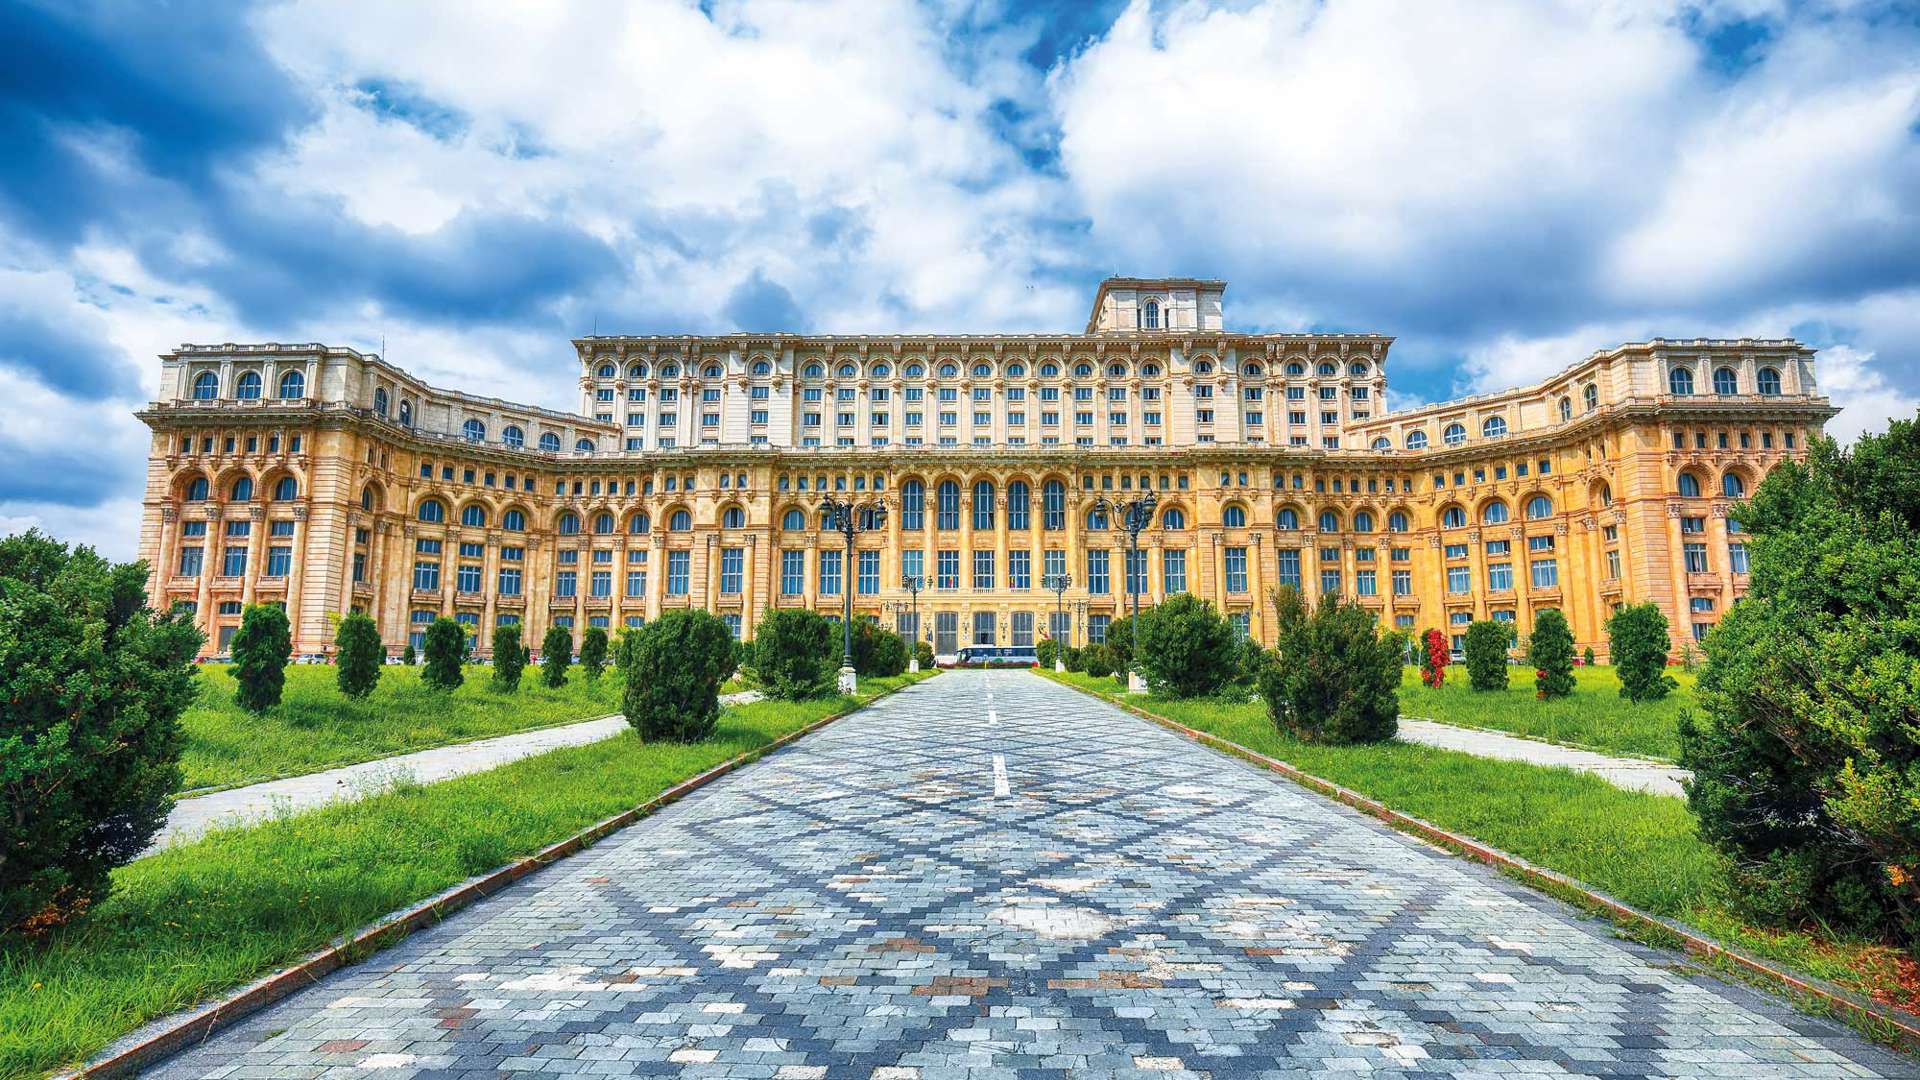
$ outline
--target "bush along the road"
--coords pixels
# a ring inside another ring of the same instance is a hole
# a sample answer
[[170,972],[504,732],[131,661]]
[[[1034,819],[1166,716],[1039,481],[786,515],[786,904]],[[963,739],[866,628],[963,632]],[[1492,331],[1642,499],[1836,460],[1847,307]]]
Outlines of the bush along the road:
[[1283,585],[1274,592],[1278,641],[1274,658],[1263,668],[1259,689],[1273,724],[1303,740],[1336,743],[1376,742],[1392,739],[1396,735],[1401,661],[1392,644],[1379,635],[1373,613],[1328,595],[1310,612],[1297,589]]
[[1097,677],[1108,677],[1116,671],[1112,650],[1105,643],[1094,643],[1079,650],[1080,669],[1089,675]]
[[1541,699],[1565,697],[1572,693],[1575,685],[1573,639],[1566,617],[1557,609],[1546,609],[1536,613],[1534,628],[1528,642],[1527,663],[1535,669],[1536,696]]
[[814,611],[797,608],[775,608],[764,614],[755,632],[752,654],[752,667],[762,688],[770,697],[786,700],[803,700],[823,696],[832,689],[840,652],[840,637],[836,627],[827,619]]
[[1844,450],[1825,438],[1812,441],[1806,463],[1784,462],[1734,514],[1750,535],[1751,585],[1745,600],[1730,609],[1705,643],[1706,663],[1696,686],[1704,714],[1681,721],[1681,762],[1696,774],[1687,791],[1704,839],[1729,857],[1736,893],[1759,914],[1796,923],[1818,922],[1913,943],[1920,935],[1920,643],[1920,422],[1900,421]]
[[1231,683],[1239,672],[1235,664],[1239,659],[1233,626],[1206,601],[1184,592],[1153,608],[1151,619],[1143,619],[1140,640],[1142,673],[1153,691],[1179,697],[1196,697],[1214,695]]
[[337,667],[336,682],[338,690],[346,697],[360,699],[370,696],[378,685],[383,669],[382,660],[384,651],[375,622],[365,613],[351,612],[341,618],[336,634]]
[[724,620],[701,609],[672,610],[642,630],[634,646],[631,664],[625,674],[624,709],[626,718],[645,741],[695,742],[711,734],[719,715],[718,689],[734,669],[735,654],[733,637]]
[[859,675],[869,677],[890,677],[905,673],[908,662],[908,655],[905,643],[898,634],[888,631],[871,618],[857,617],[853,626],[852,645],[854,665]]
[[0,700],[0,819],[9,823],[0,871],[0,936],[42,933],[81,915],[108,891],[110,871],[140,853],[165,822],[180,775],[181,715],[196,695],[193,660],[204,639],[185,616],[155,614],[145,608],[145,564],[111,564],[86,547],[72,549],[35,531],[0,540]]
[[1036,644],[1036,656],[1038,666],[1051,669],[1054,665],[1056,658],[1060,657],[1061,651],[1059,642],[1051,638],[1043,638]]
[[583,633],[579,662],[583,673],[589,682],[597,681],[606,667],[608,651],[608,636],[604,628],[590,626]]
[[492,686],[501,691],[510,693],[517,692],[527,660],[527,651],[521,639],[521,625],[517,624],[495,626],[492,641]]
[[284,609],[272,604],[248,605],[244,612],[241,626],[232,639],[230,646],[237,686],[236,701],[246,712],[262,714],[280,703],[284,689],[286,667],[291,655],[290,629]]
[[922,670],[930,670],[934,664],[934,655],[930,644],[925,641],[917,641],[914,646],[914,654]]
[[1606,622],[1612,660],[1621,683],[1621,696],[1635,702],[1657,700],[1665,697],[1678,685],[1665,671],[1670,646],[1667,620],[1654,602],[1621,607]]
[[1511,638],[1506,624],[1490,620],[1471,622],[1466,633],[1463,651],[1471,688],[1477,691],[1503,691],[1509,687],[1507,652]]
[[428,627],[425,636],[425,662],[421,675],[422,684],[441,691],[451,691],[464,683],[464,665],[468,650],[468,638],[464,627],[454,620],[443,616],[435,619]]
[[542,640],[541,673],[542,682],[546,687],[556,689],[565,685],[572,660],[572,634],[569,628],[556,624],[549,627]]

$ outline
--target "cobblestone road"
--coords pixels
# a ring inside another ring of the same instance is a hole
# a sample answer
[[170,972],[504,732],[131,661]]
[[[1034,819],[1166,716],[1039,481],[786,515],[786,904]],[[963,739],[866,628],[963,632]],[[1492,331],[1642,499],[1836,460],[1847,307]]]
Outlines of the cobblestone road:
[[158,1070],[162,1077],[464,1077],[556,1075],[941,1078],[1555,1075],[1781,1077],[1913,1076],[1914,1064],[1764,996],[1683,971],[1676,956],[1624,943],[1560,905],[1286,783],[1029,674],[954,672],[894,696],[351,969],[338,973]]

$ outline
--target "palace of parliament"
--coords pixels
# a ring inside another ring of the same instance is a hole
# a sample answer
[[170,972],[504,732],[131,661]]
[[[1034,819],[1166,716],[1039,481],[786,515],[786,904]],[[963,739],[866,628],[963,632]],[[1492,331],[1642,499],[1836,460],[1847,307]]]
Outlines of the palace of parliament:
[[[339,614],[369,612],[395,653],[442,615],[471,626],[484,656],[495,625],[517,623],[536,645],[549,626],[637,626],[676,606],[707,607],[746,637],[769,608],[801,605],[838,616],[848,589],[855,609],[951,654],[964,645],[1100,640],[1137,587],[1143,606],[1184,591],[1208,599],[1246,633],[1272,641],[1274,586],[1355,600],[1392,627],[1460,635],[1473,619],[1505,620],[1524,635],[1540,609],[1562,609],[1580,646],[1606,654],[1604,619],[1618,605],[1653,600],[1667,613],[1677,648],[1706,632],[1746,590],[1747,551],[1732,507],[1780,460],[1798,456],[1834,410],[1815,388],[1812,350],[1792,340],[1662,340],[1597,351],[1535,385],[1397,412],[1387,408],[1388,337],[1363,334],[1242,334],[1224,326],[1220,280],[1112,278],[1100,284],[1082,334],[598,336],[577,339],[579,412],[555,412],[430,386],[378,356],[319,344],[184,345],[164,355],[159,397],[138,414],[153,431],[140,542],[154,606],[189,609],[222,655],[248,603],[284,604],[298,654],[330,654]],[[825,497],[887,507],[881,526],[847,540],[822,524]],[[1107,503],[1156,496],[1136,561]]]

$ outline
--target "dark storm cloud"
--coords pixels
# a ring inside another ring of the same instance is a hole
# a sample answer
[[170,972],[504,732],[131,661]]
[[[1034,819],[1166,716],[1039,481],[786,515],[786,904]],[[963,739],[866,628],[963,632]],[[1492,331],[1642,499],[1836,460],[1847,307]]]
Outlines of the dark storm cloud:
[[731,291],[723,310],[724,316],[739,330],[753,332],[804,332],[809,329],[809,323],[790,292],[782,285],[767,278],[761,270],[757,269]]
[[67,319],[52,321],[24,308],[0,303],[0,367],[21,373],[62,394],[89,397],[138,397],[141,385],[113,346],[104,340],[103,328],[92,322],[80,326]]

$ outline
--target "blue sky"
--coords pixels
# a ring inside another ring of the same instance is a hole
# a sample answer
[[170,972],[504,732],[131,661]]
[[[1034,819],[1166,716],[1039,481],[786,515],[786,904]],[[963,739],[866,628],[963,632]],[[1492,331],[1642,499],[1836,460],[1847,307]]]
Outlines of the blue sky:
[[348,3],[173,4],[15,1],[0,10],[0,325],[0,532],[36,525],[126,558],[134,551],[147,441],[131,412],[151,396],[158,353],[184,341],[320,341],[376,350],[437,383],[557,407],[575,405],[569,336],[589,332],[1077,330],[1097,279],[1110,274],[1222,276],[1233,327],[1396,334],[1389,375],[1396,406],[1533,381],[1605,346],[1652,337],[1795,335],[1823,349],[1819,372],[1845,438],[1920,409],[1920,8],[1913,3],[1700,0],[1134,3],[627,2],[515,5]]

